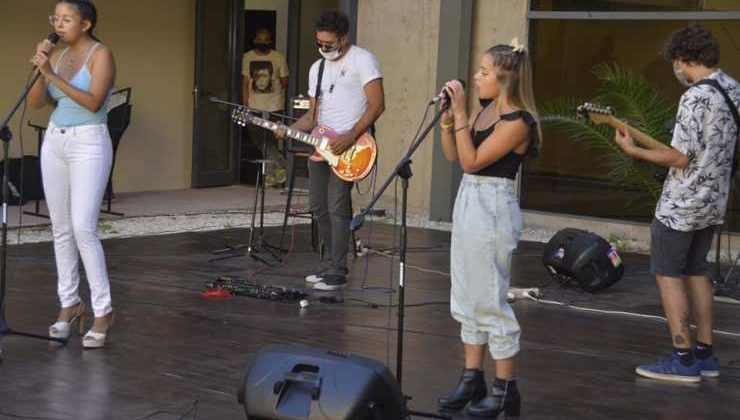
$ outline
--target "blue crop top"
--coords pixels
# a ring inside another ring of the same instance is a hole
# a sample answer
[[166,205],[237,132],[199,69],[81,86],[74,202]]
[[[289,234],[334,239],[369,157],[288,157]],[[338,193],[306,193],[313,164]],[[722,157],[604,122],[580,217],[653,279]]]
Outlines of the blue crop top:
[[[52,113],[50,119],[58,127],[63,127],[102,124],[107,122],[107,99],[97,112],[92,112],[78,104],[68,97],[56,86],[52,83],[48,84],[48,92],[51,97],[57,101],[56,107]],[[91,49],[79,71],[67,82],[78,89],[89,92],[91,84],[92,77],[88,68],[88,62],[93,52],[100,44],[96,43]],[[54,68],[54,72],[58,75],[58,66],[62,59],[69,49],[68,47],[61,54]]]

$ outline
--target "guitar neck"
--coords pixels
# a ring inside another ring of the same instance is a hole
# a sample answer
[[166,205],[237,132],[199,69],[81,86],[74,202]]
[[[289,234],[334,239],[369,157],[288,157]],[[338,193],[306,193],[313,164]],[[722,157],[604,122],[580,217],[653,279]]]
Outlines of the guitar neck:
[[[286,135],[288,138],[317,147],[321,144],[321,139],[306,133],[287,127]],[[267,129],[274,132],[281,126],[281,125],[272,121],[257,117],[250,117],[250,122],[256,125]]]
[[660,149],[668,149],[670,147],[647,134],[612,116],[607,123],[614,129],[628,132],[636,142],[646,148],[655,150]]

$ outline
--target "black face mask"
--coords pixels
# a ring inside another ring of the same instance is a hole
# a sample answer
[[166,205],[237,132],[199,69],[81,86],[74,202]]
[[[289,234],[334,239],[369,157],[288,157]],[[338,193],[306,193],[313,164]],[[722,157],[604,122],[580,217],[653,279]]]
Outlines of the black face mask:
[[256,49],[261,52],[266,52],[270,50],[270,44],[264,43],[255,43],[254,45],[255,49]]
[[493,102],[493,99],[480,99],[479,97],[479,102],[481,106],[481,107],[485,108]]

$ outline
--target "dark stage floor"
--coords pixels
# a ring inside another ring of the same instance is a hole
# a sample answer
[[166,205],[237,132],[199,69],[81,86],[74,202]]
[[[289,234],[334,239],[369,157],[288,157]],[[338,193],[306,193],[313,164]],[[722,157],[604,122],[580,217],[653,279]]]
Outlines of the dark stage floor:
[[[319,346],[374,358],[395,368],[395,309],[369,307],[368,302],[386,306],[395,295],[388,293],[397,263],[377,252],[354,262],[350,287],[343,294],[344,304],[321,304],[315,299],[303,311],[297,305],[243,297],[209,301],[199,294],[205,281],[227,274],[253,278],[262,283],[303,287],[303,276],[313,269],[317,254],[310,251],[306,226],[295,227],[295,248],[281,267],[269,268],[244,258],[208,263],[209,250],[247,238],[245,229],[111,240],[104,242],[111,275],[116,319],[109,346],[101,351],[82,351],[78,337],[65,348],[17,336],[6,337],[0,344],[4,350],[0,367],[0,419],[244,419],[244,414],[234,395],[244,368],[265,345],[280,343]],[[635,365],[652,361],[670,352],[666,325],[659,321],[621,315],[595,313],[521,300],[514,306],[524,331],[519,374],[525,419],[740,419],[740,348],[737,337],[717,336],[716,349],[722,363],[722,377],[695,385],[676,385],[638,378],[634,373]],[[407,277],[407,311],[405,339],[404,391],[413,398],[411,405],[414,410],[434,411],[436,398],[455,385],[463,361],[458,327],[448,314],[449,285],[448,272],[449,233],[414,229],[410,231]],[[51,243],[10,248],[7,318],[15,329],[43,333],[56,315],[55,273]],[[595,296],[551,284],[545,288],[546,298],[586,307],[661,315],[658,297],[644,255],[623,255],[628,270],[623,281]],[[543,244],[522,243],[514,259],[514,284],[520,286],[544,286],[548,280],[540,261]],[[740,333],[740,305],[716,304],[717,329]],[[391,226],[368,224],[360,234],[376,249],[391,248],[394,236]],[[492,365],[487,365],[488,378],[492,377]]]

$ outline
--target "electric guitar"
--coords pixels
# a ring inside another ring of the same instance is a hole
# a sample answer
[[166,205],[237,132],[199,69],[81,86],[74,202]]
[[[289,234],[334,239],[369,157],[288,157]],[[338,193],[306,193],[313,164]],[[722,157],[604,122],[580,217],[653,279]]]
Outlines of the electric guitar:
[[666,149],[670,147],[660,141],[620,120],[615,117],[613,108],[602,106],[587,102],[577,107],[576,111],[579,116],[590,119],[594,124],[607,124],[616,130],[628,132],[637,143],[649,149]]
[[[377,145],[375,140],[369,133],[365,133],[358,138],[355,144],[340,155],[334,154],[329,147],[338,135],[335,131],[328,127],[321,125],[314,128],[310,134],[295,130],[287,127],[286,136],[291,139],[314,146],[315,152],[309,159],[316,161],[326,161],[330,166],[333,172],[342,180],[351,182],[363,180],[372,171],[377,155]],[[252,124],[262,127],[271,131],[276,132],[281,125],[272,121],[255,116],[246,107],[234,107],[231,116],[233,122],[242,126]]]

